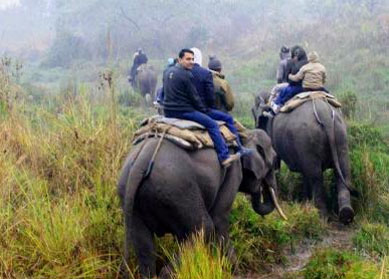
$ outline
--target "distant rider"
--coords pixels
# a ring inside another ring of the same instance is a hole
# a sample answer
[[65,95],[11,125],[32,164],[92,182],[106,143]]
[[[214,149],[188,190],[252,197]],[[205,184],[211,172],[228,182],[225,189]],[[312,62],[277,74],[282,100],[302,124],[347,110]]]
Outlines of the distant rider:
[[130,73],[128,80],[134,85],[135,75],[136,77],[136,72],[139,66],[148,62],[148,59],[146,55],[140,47],[134,54],[133,59],[133,64],[131,68]]

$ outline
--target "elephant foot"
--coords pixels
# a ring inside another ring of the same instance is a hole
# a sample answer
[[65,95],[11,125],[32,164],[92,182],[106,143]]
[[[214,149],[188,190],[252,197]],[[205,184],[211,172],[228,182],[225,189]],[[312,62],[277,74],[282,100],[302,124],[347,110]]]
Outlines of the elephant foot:
[[343,206],[339,211],[339,221],[345,225],[347,225],[351,223],[353,221],[354,217],[354,210],[349,206]]

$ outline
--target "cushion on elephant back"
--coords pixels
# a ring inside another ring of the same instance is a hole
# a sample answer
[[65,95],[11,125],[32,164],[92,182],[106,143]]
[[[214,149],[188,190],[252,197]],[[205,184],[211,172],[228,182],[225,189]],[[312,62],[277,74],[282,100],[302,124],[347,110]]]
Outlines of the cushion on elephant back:
[[149,69],[154,71],[154,67],[153,66],[146,63],[139,65],[136,70],[138,72],[136,73]]
[[[166,130],[165,138],[169,140],[183,148],[194,150],[204,148],[213,148],[214,144],[205,127],[196,122],[173,118],[168,118],[161,116],[153,116],[142,121],[141,126],[135,133],[134,136],[133,144],[137,144],[150,137],[161,137]],[[227,127],[223,121],[216,121],[219,125],[221,133],[229,146],[235,146],[237,145],[235,136]],[[244,127],[239,123],[237,126],[238,131],[242,131],[242,137],[246,136],[244,132]]]
[[309,101],[315,99],[325,99],[329,102],[328,103],[335,107],[341,107],[340,103],[334,96],[323,91],[314,91],[310,92],[306,92],[300,93],[296,95],[285,104],[280,110],[280,112],[282,112],[286,113],[291,111],[307,101]]

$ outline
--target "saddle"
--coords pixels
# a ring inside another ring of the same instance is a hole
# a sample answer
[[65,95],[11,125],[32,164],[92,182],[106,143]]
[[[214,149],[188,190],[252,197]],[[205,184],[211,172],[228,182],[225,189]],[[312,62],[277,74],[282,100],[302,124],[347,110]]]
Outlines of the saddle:
[[[205,127],[198,123],[192,121],[173,118],[169,118],[159,115],[144,119],[141,123],[140,127],[134,134],[133,144],[135,145],[151,137],[162,137],[162,135],[168,140],[181,147],[182,148],[190,150],[195,150],[205,148],[214,148],[214,144]],[[221,133],[225,140],[228,146],[235,147],[237,146],[236,137],[227,127],[223,121],[215,121],[218,123]],[[243,139],[248,137],[246,129],[243,125],[236,121],[235,126]]]
[[341,107],[341,104],[334,96],[323,91],[313,91],[309,92],[306,92],[300,93],[296,95],[285,104],[280,110],[280,112],[286,113],[291,111],[308,101],[316,99],[325,99],[328,103],[337,108]]

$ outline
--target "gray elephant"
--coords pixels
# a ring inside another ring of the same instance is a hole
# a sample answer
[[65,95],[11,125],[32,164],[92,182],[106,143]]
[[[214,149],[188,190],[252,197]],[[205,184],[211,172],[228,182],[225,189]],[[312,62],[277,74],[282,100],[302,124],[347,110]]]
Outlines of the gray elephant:
[[267,102],[269,95],[267,92],[262,92],[256,97],[255,104],[252,110],[256,123],[256,127],[267,131],[272,140],[273,146],[281,160],[284,161],[291,171],[302,173],[303,177],[303,198],[313,200],[323,216],[327,216],[326,197],[326,193],[323,184],[323,171],[329,168],[333,168],[336,176],[338,211],[338,216],[340,221],[345,224],[352,222],[354,217],[354,211],[351,205],[350,198],[350,191],[357,196],[357,192],[351,188],[349,159],[346,126],[341,113],[340,109],[336,109],[323,99],[317,99],[306,102],[289,113],[279,113],[273,118],[268,118],[262,115],[263,111],[268,109]]
[[134,80],[133,84],[134,88],[134,90],[138,91],[145,99],[147,104],[151,105],[151,104],[155,97],[155,93],[157,82],[157,74],[153,67],[149,65],[145,64],[142,64],[142,65],[138,67]]
[[179,241],[183,241],[192,233],[202,228],[208,237],[214,234],[224,240],[228,239],[228,232],[229,224],[228,219],[231,208],[238,191],[251,195],[252,208],[260,215],[265,215],[271,213],[275,207],[283,214],[278,205],[275,195],[276,182],[273,168],[276,154],[271,145],[270,139],[264,131],[258,130],[252,130],[245,146],[253,149],[254,153],[235,162],[227,168],[222,168],[213,149],[203,149],[195,151],[187,151],[167,140],[163,140],[154,162],[153,168],[150,175],[144,175],[149,168],[150,159],[156,148],[158,140],[153,138],[148,139],[141,152],[138,153],[141,143],[132,150],[125,162],[118,185],[118,190],[125,219],[125,261],[129,260],[129,244],[133,244],[138,260],[142,278],[151,278],[156,275],[155,254],[153,239],[153,235],[162,236],[167,233],[171,233],[176,236]]

